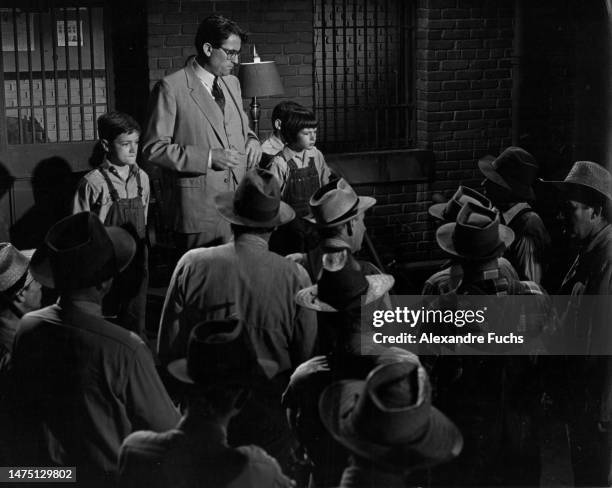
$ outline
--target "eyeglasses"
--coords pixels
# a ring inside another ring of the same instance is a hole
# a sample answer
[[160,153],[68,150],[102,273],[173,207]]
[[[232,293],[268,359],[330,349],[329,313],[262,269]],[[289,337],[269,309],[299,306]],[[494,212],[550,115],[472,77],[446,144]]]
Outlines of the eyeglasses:
[[223,51],[228,59],[233,60],[231,59],[237,60],[239,57],[241,53],[240,51],[226,49],[222,47],[215,48]]

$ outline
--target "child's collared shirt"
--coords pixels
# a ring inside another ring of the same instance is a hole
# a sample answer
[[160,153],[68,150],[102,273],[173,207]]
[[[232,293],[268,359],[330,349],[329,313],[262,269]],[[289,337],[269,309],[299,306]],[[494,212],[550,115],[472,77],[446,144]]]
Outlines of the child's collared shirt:
[[283,142],[278,136],[271,132],[268,138],[262,143],[261,147],[263,152],[272,156],[274,156],[283,150],[284,146]]
[[285,145],[281,154],[277,154],[271,161],[269,168],[278,180],[281,190],[281,199],[285,196],[286,185],[289,174],[289,167],[286,161],[293,159],[299,169],[307,167],[309,163],[310,158],[313,158],[316,170],[318,174],[320,187],[328,183],[331,175],[331,172],[325,161],[322,153],[315,147],[298,152],[293,151],[289,146]]
[[[113,202],[107,183],[97,167],[85,175],[79,183],[73,202],[73,213],[88,211],[95,213],[100,219],[104,223]],[[113,186],[121,199],[133,198],[138,195],[138,188],[136,174],[140,175],[142,193],[141,197],[143,202],[145,218],[146,223],[148,212],[148,207],[150,196],[150,187],[148,175],[137,165],[130,165],[128,171],[111,163],[105,158],[100,167],[106,171]]]

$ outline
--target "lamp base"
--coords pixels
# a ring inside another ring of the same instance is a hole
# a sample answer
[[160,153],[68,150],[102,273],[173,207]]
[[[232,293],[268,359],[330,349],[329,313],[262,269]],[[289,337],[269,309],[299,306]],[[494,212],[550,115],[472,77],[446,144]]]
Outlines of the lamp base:
[[260,109],[260,105],[257,101],[257,97],[253,97],[250,106],[250,114],[253,124],[253,130],[259,139],[259,129]]

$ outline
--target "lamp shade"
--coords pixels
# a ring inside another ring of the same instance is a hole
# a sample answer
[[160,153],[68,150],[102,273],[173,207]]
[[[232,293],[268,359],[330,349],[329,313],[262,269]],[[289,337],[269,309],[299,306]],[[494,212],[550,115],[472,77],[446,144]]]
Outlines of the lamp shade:
[[274,61],[264,61],[266,62],[241,63],[238,75],[240,81],[242,94],[244,98],[260,97],[284,94],[283,86]]

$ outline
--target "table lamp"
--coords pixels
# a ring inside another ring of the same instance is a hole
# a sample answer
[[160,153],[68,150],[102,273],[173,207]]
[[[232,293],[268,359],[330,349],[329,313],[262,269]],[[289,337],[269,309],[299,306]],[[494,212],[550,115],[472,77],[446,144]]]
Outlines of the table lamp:
[[257,136],[259,136],[260,105],[257,101],[257,97],[271,96],[276,95],[282,95],[284,91],[282,83],[274,61],[261,61],[254,46],[253,49],[253,62],[249,63],[241,63],[238,76],[241,86],[242,94],[244,98],[253,98],[250,107],[250,114],[253,124],[253,129]]

